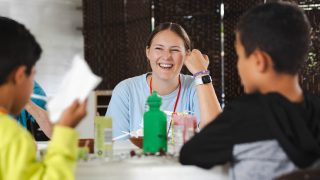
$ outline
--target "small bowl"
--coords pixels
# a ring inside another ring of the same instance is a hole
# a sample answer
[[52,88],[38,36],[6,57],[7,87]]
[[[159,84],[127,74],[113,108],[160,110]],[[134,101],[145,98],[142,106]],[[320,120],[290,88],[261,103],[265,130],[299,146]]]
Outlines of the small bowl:
[[143,148],[143,136],[141,136],[135,137],[133,136],[129,138],[132,143],[141,149]]

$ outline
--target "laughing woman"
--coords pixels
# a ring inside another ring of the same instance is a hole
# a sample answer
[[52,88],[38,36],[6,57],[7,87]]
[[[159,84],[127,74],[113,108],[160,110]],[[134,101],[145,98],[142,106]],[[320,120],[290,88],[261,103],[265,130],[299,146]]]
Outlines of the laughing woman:
[[[191,42],[185,30],[179,25],[175,23],[163,23],[158,26],[151,34],[147,42],[146,53],[152,72],[124,80],[117,85],[114,90],[112,96],[106,115],[111,116],[113,120],[113,137],[118,137],[122,135],[126,132],[133,132],[142,128],[143,122],[143,115],[145,111],[147,97],[149,96],[152,91],[157,91],[162,98],[162,110],[171,113],[189,111],[194,112],[197,118],[200,128],[205,126],[221,112],[221,108],[217,99],[212,83],[211,78],[207,70],[209,63],[208,57],[195,49],[191,51]],[[194,76],[179,74],[184,64]],[[129,136],[122,138],[126,140]],[[167,118],[169,122],[171,118]]]

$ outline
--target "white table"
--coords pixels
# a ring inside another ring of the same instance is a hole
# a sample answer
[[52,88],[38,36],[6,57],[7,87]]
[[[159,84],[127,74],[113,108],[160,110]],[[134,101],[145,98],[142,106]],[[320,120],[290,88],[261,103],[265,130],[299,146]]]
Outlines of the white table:
[[135,149],[135,146],[128,142],[119,142],[114,144],[114,151],[116,154],[123,153],[123,158],[118,160],[110,161],[99,160],[83,161],[78,162],[76,173],[76,179],[79,180],[101,180],[99,179],[108,180],[171,180],[169,179],[176,180],[193,180],[197,179],[204,180],[223,180],[228,179],[226,169],[221,166],[216,167],[210,170],[206,170],[193,166],[183,166],[178,163],[174,158],[166,157],[145,156],[139,157],[129,157],[128,154],[130,151],[130,149]]

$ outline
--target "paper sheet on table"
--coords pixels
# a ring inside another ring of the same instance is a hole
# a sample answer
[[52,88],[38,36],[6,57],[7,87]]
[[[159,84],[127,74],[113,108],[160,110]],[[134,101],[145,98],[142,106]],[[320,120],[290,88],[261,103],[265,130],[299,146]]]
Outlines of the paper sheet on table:
[[59,119],[64,110],[70,106],[78,98],[82,103],[86,99],[90,92],[100,83],[102,79],[94,74],[92,72],[90,68],[83,58],[79,56],[75,56],[73,60],[72,65],[70,69],[66,74],[62,82],[58,91],[47,104],[47,108],[51,122],[56,123]]

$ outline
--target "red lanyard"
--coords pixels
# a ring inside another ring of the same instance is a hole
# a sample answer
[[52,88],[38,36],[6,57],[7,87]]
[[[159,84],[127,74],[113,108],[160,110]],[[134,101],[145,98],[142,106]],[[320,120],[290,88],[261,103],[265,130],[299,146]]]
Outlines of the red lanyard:
[[[175,104],[174,105],[174,109],[172,113],[172,116],[176,111],[177,105],[179,101],[180,93],[181,89],[181,85],[180,74],[179,76],[179,85],[178,94],[176,98]],[[150,82],[150,94],[152,94],[152,77],[151,75]],[[168,134],[170,129],[171,128],[172,122],[172,118],[171,118],[168,130]]]

